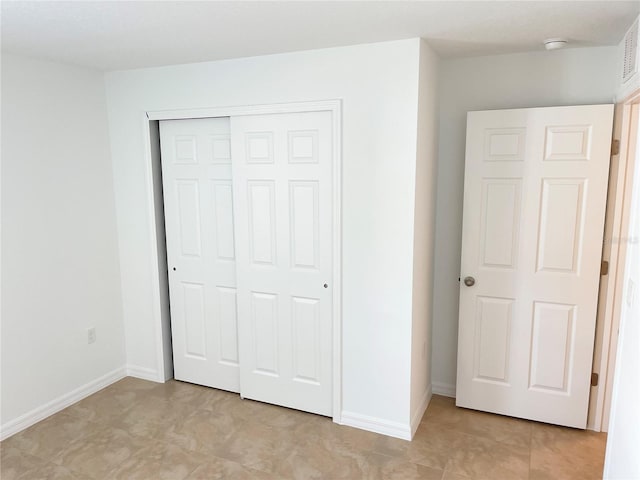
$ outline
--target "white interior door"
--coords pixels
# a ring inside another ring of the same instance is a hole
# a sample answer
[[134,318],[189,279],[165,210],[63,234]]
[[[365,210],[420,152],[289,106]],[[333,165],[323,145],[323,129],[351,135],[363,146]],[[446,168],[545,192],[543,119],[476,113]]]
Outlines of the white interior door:
[[307,113],[244,116],[231,118],[236,237],[241,393],[245,397],[329,416],[332,412],[332,293],[332,157],[331,112],[312,112]]
[[165,217],[175,378],[181,380],[235,392],[239,392],[239,377],[237,335],[235,252],[229,123],[229,118],[160,121],[160,130]]
[[[585,429],[588,405],[611,140],[613,105],[600,105],[476,112],[468,113],[466,156],[458,350],[457,405],[470,408]],[[464,277],[474,278],[475,284],[466,286]]]

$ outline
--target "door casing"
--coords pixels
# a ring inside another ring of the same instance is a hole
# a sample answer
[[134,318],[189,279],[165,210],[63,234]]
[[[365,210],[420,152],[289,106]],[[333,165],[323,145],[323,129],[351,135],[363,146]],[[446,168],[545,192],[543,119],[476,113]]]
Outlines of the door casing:
[[164,239],[163,205],[161,182],[158,181],[161,168],[159,149],[157,145],[158,137],[158,121],[163,120],[172,120],[268,114],[329,111],[332,117],[332,170],[333,232],[332,239],[333,259],[331,284],[333,297],[332,314],[332,345],[333,421],[341,424],[342,398],[342,258],[341,250],[342,240],[342,151],[341,130],[342,100],[325,100],[313,102],[306,102],[168,110],[150,110],[143,113],[142,120],[142,129],[144,137],[145,173],[147,190],[148,226],[151,233],[148,249],[153,273],[151,277],[153,300],[151,307],[154,319],[154,333],[156,360],[158,367],[158,375],[151,375],[144,372],[135,372],[137,376],[161,383],[173,377],[168,285],[166,266],[166,245]]

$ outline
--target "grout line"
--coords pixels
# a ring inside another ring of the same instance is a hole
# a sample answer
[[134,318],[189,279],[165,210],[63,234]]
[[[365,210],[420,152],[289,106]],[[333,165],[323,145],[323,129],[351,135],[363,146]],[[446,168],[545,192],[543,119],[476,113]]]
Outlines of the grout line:
[[531,478],[532,464],[532,449],[533,429],[533,424],[530,423],[529,434],[529,461],[528,478]]

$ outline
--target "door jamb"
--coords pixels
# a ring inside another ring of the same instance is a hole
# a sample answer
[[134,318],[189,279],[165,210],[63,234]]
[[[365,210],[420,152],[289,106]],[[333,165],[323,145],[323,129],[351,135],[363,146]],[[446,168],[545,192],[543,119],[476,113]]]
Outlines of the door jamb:
[[[603,245],[603,255],[602,260],[609,261],[609,274],[601,277],[597,326],[601,340],[595,346],[593,371],[599,374],[599,385],[593,388],[591,394],[596,396],[589,411],[587,429],[607,432],[618,339],[618,327],[624,289],[624,271],[629,225],[629,214],[634,166],[635,152],[638,147],[635,143],[639,119],[637,111],[640,106],[640,89],[616,104],[615,123],[613,140],[620,140],[620,148],[616,160],[612,154],[612,163],[617,160],[617,174],[615,178],[610,178],[609,188],[615,188],[612,205],[607,205],[605,222],[613,224],[610,232],[605,231],[605,241],[610,245]],[[596,354],[599,348],[601,353]]]
[[[334,422],[341,423],[342,401],[342,193],[342,100],[324,100],[324,101],[220,107],[149,111],[144,112],[142,120],[145,149],[146,170],[145,174],[148,194],[147,201],[149,224],[152,240],[149,246],[152,268],[152,289],[153,301],[151,307],[155,321],[156,363],[159,367],[156,381],[163,382],[172,377],[172,352],[170,346],[170,319],[168,307],[168,285],[165,272],[160,271],[166,264],[166,245],[164,241],[164,224],[160,225],[158,210],[162,205],[162,190],[158,188],[157,177],[160,166],[159,149],[154,148],[154,131],[159,120],[171,120],[286,113],[296,113],[328,111],[332,114],[332,143],[333,147],[332,190],[333,201],[332,264],[332,404]],[[164,264],[162,258],[163,252],[165,256]]]

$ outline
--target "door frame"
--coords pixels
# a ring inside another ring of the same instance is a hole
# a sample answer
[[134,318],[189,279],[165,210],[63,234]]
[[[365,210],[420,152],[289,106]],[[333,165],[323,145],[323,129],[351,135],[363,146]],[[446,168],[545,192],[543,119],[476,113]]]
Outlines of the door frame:
[[151,282],[153,299],[151,307],[154,319],[156,350],[156,363],[158,367],[158,375],[148,378],[162,383],[173,377],[167,266],[159,141],[158,122],[162,120],[172,120],[287,113],[328,112],[332,113],[332,199],[333,203],[332,262],[332,396],[333,421],[341,424],[342,398],[342,194],[342,100],[337,99],[317,101],[239,106],[210,107],[168,110],[148,110],[143,113],[142,124],[146,172],[148,220],[152,239],[148,245],[152,268]]
[[603,245],[602,260],[610,262],[608,274],[601,276],[600,283],[598,313],[596,323],[596,338],[592,371],[599,374],[598,387],[592,387],[587,429],[598,431],[608,431],[609,418],[618,340],[618,330],[624,292],[624,274],[629,226],[629,212],[631,205],[633,175],[636,151],[635,136],[638,127],[640,103],[640,89],[615,103],[613,139],[620,141],[618,154],[611,156],[611,170],[605,222],[605,245]]

